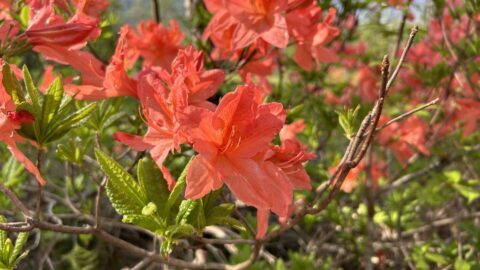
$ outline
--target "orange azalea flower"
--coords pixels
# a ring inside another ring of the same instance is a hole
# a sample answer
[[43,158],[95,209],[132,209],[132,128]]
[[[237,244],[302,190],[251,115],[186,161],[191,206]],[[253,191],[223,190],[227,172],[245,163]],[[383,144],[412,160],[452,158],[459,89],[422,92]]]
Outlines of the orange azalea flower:
[[138,151],[142,151],[149,150],[152,157],[159,167],[164,175],[166,181],[170,190],[174,187],[174,180],[163,163],[169,152],[176,148],[179,150],[179,143],[184,141],[179,133],[175,132],[174,112],[172,104],[168,102],[171,93],[163,84],[161,80],[155,72],[151,72],[140,79],[138,86],[140,100],[143,106],[143,112],[147,121],[148,129],[147,133],[143,137],[136,136],[121,132],[117,132],[113,134],[114,139],[121,142]]
[[[279,132],[282,127],[286,116],[282,105],[278,103],[260,104],[260,96],[257,89],[253,85],[238,86],[235,91],[224,96],[217,108],[214,112],[197,107],[188,107],[181,115],[179,119],[189,141],[198,153],[191,163],[187,175],[187,184],[185,196],[192,199],[197,199],[226,184],[237,198],[249,205],[256,207],[258,223],[257,238],[262,237],[267,231],[269,210],[278,215],[284,221],[288,215],[290,206],[292,202],[292,190],[295,186],[306,187],[305,183],[298,184],[289,178],[294,173],[296,168],[288,166],[294,164],[290,155],[290,151],[285,148],[277,151],[278,155],[271,157],[268,152],[270,148],[270,143]],[[278,164],[284,162],[286,173]]]
[[[263,97],[264,97],[270,94],[272,90],[272,86],[267,79],[274,71],[275,67],[277,66],[277,62],[278,52],[270,50],[271,46],[263,40],[259,39],[251,46],[246,54],[250,61],[242,67],[239,71],[241,77],[243,82],[250,83],[255,82],[255,85],[261,86]],[[241,51],[237,51],[236,57],[240,57]]]
[[[203,35],[205,39],[213,35],[230,31],[231,35],[229,35],[231,42],[228,43],[233,47],[224,49],[232,51],[246,47],[255,41],[260,38],[276,47],[283,48],[287,46],[289,37],[286,24],[285,13],[287,9],[287,0],[253,0],[249,1],[239,0],[206,0],[205,3],[210,12],[214,13],[214,17],[212,18]],[[213,41],[218,48],[222,45],[218,43],[215,37]]]
[[13,20],[7,19],[0,25],[0,40],[2,40],[2,41],[10,39],[17,34],[19,30],[19,26],[18,22]]
[[181,48],[182,48],[181,43],[184,38],[184,34],[180,30],[178,23],[174,20],[170,20],[170,27],[167,27],[162,24],[158,24],[152,20],[147,21],[141,21],[137,27],[137,33],[131,30],[127,36],[128,45],[140,55],[143,57],[145,67],[157,66],[169,70],[172,62]]
[[77,85],[70,84],[65,86],[65,92],[70,95],[75,95],[75,99],[86,100],[94,100],[120,96],[128,96],[137,97],[136,80],[129,78],[126,69],[126,37],[129,32],[129,28],[123,26],[120,31],[120,35],[115,52],[111,59],[109,65],[105,68],[102,63],[90,54],[82,51],[76,51],[60,50],[54,51],[42,48],[43,54],[50,57],[61,63],[70,64],[82,74],[82,85]]
[[224,80],[224,73],[221,69],[204,70],[204,55],[202,51],[199,51],[192,46],[180,50],[171,65],[171,73],[162,72],[162,78],[171,90],[175,88],[175,83],[184,84],[188,92],[188,102],[184,102],[184,105],[191,105],[212,108],[213,105],[205,100],[214,95]]
[[69,5],[68,0],[26,0],[25,3],[29,6],[30,10],[30,16],[32,16],[37,12],[46,6],[50,4],[54,4],[62,10],[64,11],[68,11],[69,9]]
[[47,59],[52,60],[60,64],[69,65],[80,72],[82,76],[82,81],[83,85],[81,87],[77,85],[65,85],[65,92],[71,95],[78,93],[77,99],[94,99],[96,98],[85,98],[91,95],[89,92],[95,92],[100,87],[105,75],[105,66],[91,54],[87,52],[76,50],[69,50],[65,47],[52,45],[46,46],[41,45],[34,47],[34,50],[42,54]]
[[[98,20],[85,14],[83,9],[86,2],[82,0],[78,3],[76,14],[65,23],[63,17],[55,14],[53,0],[49,4],[43,5],[37,10],[32,8],[35,12],[30,21],[30,25],[24,34],[29,42],[34,45],[33,50],[40,53],[47,59],[55,61],[60,64],[69,65],[81,73],[83,86],[65,85],[66,92],[71,94],[79,93],[78,99],[96,99],[97,92],[102,89],[102,85],[105,75],[105,66],[91,54],[80,50],[85,46],[87,42],[96,38],[100,34],[100,30],[97,26]],[[32,1],[32,5],[38,2]]]
[[[380,131],[377,137],[379,143],[393,150],[397,158],[403,166],[405,165],[407,160],[415,154],[415,149],[425,155],[431,154],[426,146],[426,135],[428,128],[427,123],[415,115],[414,115],[401,122],[396,122],[386,127]],[[379,126],[388,121],[390,117],[382,115],[380,119]]]
[[77,10],[80,10],[85,14],[94,18],[95,18],[99,19],[102,12],[106,10],[110,4],[108,0],[73,0],[77,7]]
[[[0,84],[0,141],[4,142],[14,157],[25,166],[26,169],[33,174],[41,185],[45,185],[46,182],[41,175],[38,169],[19,149],[16,144],[17,142],[22,143],[25,141],[16,133],[16,129],[20,128],[21,123],[30,122],[34,122],[33,116],[26,112],[16,112],[16,107],[11,98],[6,91],[1,83]],[[2,60],[0,60],[2,67],[6,63]],[[0,71],[0,82],[4,79],[3,78]]]
[[371,68],[367,65],[361,65],[358,69],[355,80],[356,80],[358,89],[357,95],[365,102],[374,102],[378,97],[378,91],[376,86],[378,81],[379,75],[375,73],[374,69]]
[[148,131],[143,137],[135,136],[121,132],[115,132],[114,138],[138,151],[149,150],[152,157],[161,169],[171,189],[174,184],[173,178],[163,164],[169,152],[180,149],[179,145],[186,142],[185,137],[181,131],[176,117],[177,113],[189,105],[202,107],[214,110],[215,106],[206,100],[217,91],[224,78],[223,70],[203,70],[203,54],[192,47],[188,47],[180,51],[170,67],[173,72],[169,73],[160,68],[154,68],[145,71],[139,75],[138,94],[148,126]]
[[335,8],[330,8],[327,16],[321,24],[317,23],[321,17],[321,10],[315,3],[311,3],[309,6],[289,12],[287,16],[288,27],[291,34],[297,41],[294,58],[295,62],[305,70],[311,70],[313,67],[313,59],[317,63],[330,63],[338,60],[336,53],[332,49],[324,47],[327,44],[340,34],[340,30],[332,25],[336,12]]
[[71,50],[74,49],[79,49],[85,46],[86,42],[94,39],[100,35],[100,30],[97,26],[97,19],[89,17],[78,10],[76,14],[65,23],[62,16],[55,15],[53,1],[50,4],[46,5],[37,11],[29,23],[29,26],[24,33],[29,43],[35,46],[40,45],[48,46],[53,45],[66,47]]
[[296,137],[296,135],[304,130],[306,126],[303,119],[301,119],[287,125],[284,125],[279,134],[281,143],[281,146],[271,146],[273,151],[272,156],[266,159],[272,162],[284,171],[293,187],[297,189],[305,189],[309,190],[311,187],[310,182],[310,178],[303,167],[303,163],[316,157],[316,155],[307,151],[307,147],[300,142]]
[[425,41],[421,41],[414,47],[410,50],[408,55],[407,56],[407,61],[414,63],[418,65],[423,65],[427,68],[431,68],[441,62],[442,56],[436,51],[428,45]]
[[468,136],[477,130],[478,119],[480,118],[480,102],[473,99],[463,98],[458,98],[453,101],[458,106],[453,115],[453,121],[463,123],[463,135]]

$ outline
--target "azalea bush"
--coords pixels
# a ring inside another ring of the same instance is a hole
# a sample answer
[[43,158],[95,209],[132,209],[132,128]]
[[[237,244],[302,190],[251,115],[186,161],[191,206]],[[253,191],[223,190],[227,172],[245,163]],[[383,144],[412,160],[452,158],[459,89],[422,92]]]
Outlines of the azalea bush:
[[14,0],[0,2],[0,194],[0,269],[12,269],[346,269],[478,269],[480,260],[480,133],[477,126],[480,115],[480,1],[416,1],[406,0],[372,1],[254,0],[158,1],[136,4],[153,14],[126,24],[121,13],[133,3],[98,0]]

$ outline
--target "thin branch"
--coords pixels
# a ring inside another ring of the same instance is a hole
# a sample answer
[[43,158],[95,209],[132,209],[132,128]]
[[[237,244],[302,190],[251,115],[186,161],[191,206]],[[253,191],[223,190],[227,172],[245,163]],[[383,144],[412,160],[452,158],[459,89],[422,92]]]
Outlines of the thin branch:
[[[382,62],[382,85],[379,91],[379,97],[373,109],[363,120],[358,132],[348,146],[343,158],[335,172],[330,178],[328,182],[332,187],[327,195],[323,200],[319,202],[321,196],[316,195],[311,204],[303,207],[299,210],[294,218],[278,229],[268,234],[263,239],[259,240],[264,243],[269,241],[278,236],[285,231],[291,228],[296,224],[307,214],[316,214],[322,211],[328,206],[339,191],[344,181],[351,169],[355,168],[364,156],[368,147],[372,141],[375,132],[369,132],[369,134],[365,134],[370,127],[370,130],[375,130],[383,107],[384,100],[386,93],[389,65],[388,57],[386,55]],[[360,149],[358,153],[356,149]],[[323,193],[323,189],[319,190]]]
[[400,58],[395,69],[387,83],[386,88],[386,89],[387,94],[389,90],[396,78],[402,66],[406,56],[413,43],[413,41],[418,31],[418,26],[414,26],[411,31],[409,38]]
[[160,5],[159,0],[151,0],[153,1],[154,11],[155,21],[158,23],[162,22],[161,21]]
[[129,269],[132,270],[139,270],[146,269],[146,267],[148,267],[152,261],[152,259],[151,257],[147,257],[143,259],[133,267]]
[[31,214],[27,207],[21,202],[14,192],[7,187],[2,183],[0,183],[0,191],[6,195],[14,205],[17,208],[21,211],[26,219],[31,218]]
[[104,177],[101,183],[98,187],[95,204],[95,226],[94,224],[95,229],[99,229],[101,224],[101,215],[100,217],[101,211],[101,196],[103,193],[107,180],[108,182],[108,177]]
[[446,226],[457,222],[465,219],[480,218],[480,212],[474,212],[476,213],[472,213],[464,215],[460,215],[455,217],[451,217],[433,221],[429,224],[422,226],[421,227],[404,232],[403,236],[411,236],[414,234],[427,231],[433,229],[431,228],[442,226]]
[[367,214],[366,235],[365,258],[365,269],[369,270],[373,269],[373,264],[371,259],[374,254],[374,248],[373,243],[375,236],[375,225],[374,221],[375,209],[375,201],[376,197],[374,193],[374,184],[372,173],[372,147],[369,147],[366,160],[366,169],[365,167],[366,175],[365,196],[365,200],[367,207]]
[[376,129],[375,131],[377,132],[386,127],[396,122],[398,122],[408,117],[413,114],[422,110],[438,103],[440,99],[438,98],[435,99],[410,111],[407,112],[392,119]]
[[133,170],[140,160],[145,156],[146,152],[144,151],[140,151],[139,153],[138,151],[134,160],[131,165],[127,168],[127,172],[130,174],[134,173],[133,172]]
[[397,57],[403,37],[403,34],[406,22],[408,15],[409,8],[411,1],[412,0],[409,0],[407,4],[404,6],[404,10],[403,11],[400,26],[397,35],[397,40],[395,48],[393,57]]
[[14,226],[7,223],[0,223],[0,230],[2,230],[10,232],[28,232],[33,230],[34,228],[34,226],[29,224],[24,226]]
[[208,238],[194,237],[196,238],[192,238],[192,240],[200,242],[206,244],[255,244],[255,242],[254,240],[246,239],[214,239]]
[[[37,185],[36,204],[36,218],[40,219],[41,217],[41,211],[42,191],[42,186],[37,180]],[[39,172],[41,171],[41,162],[42,154],[41,149],[37,149],[36,160],[36,166]]]

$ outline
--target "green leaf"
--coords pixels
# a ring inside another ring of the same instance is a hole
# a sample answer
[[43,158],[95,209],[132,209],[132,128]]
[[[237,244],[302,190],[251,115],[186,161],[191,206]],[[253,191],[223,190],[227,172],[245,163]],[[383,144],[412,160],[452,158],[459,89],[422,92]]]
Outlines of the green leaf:
[[469,270],[471,269],[471,265],[466,261],[461,259],[456,259],[454,265],[454,270]]
[[188,170],[189,167],[194,157],[192,157],[185,167],[177,181],[171,193],[170,194],[165,207],[164,212],[165,213],[169,213],[172,206],[176,204],[181,193],[182,193],[185,188],[186,184],[186,177]]
[[224,203],[226,204],[221,204],[215,207],[214,208],[207,212],[207,225],[211,225],[215,224],[210,221],[214,220],[217,220],[230,216],[231,212],[233,211],[235,207],[234,204],[230,204]]
[[295,117],[299,115],[304,111],[305,107],[305,105],[303,104],[299,104],[301,105],[298,105],[288,110],[288,116],[291,117]]
[[427,259],[440,265],[444,265],[448,264],[448,263],[447,259],[443,256],[439,254],[431,253],[426,253],[425,256]]
[[[3,255],[4,246],[5,241],[6,243],[7,237],[7,233],[5,231],[1,230],[0,231],[0,257],[2,253]],[[2,215],[0,215],[0,223],[6,223],[7,221],[7,219]]]
[[19,16],[19,21],[24,28],[28,27],[29,17],[29,12],[30,10],[28,5],[24,5],[24,6],[21,10]]
[[30,73],[26,65],[23,66],[23,70],[24,84],[26,89],[29,96],[30,102],[34,110],[34,114],[35,116],[39,115],[41,111],[40,98],[38,91],[34,84]]
[[139,184],[142,189],[146,195],[148,200],[152,202],[157,206],[160,216],[164,216],[164,207],[169,196],[168,186],[156,164],[149,158],[144,158],[139,161],[137,168],[137,173]]
[[21,254],[21,255],[16,258],[12,265],[15,266],[17,266],[20,262],[22,260],[26,257],[28,256],[29,252],[29,250],[26,251]]
[[205,207],[202,200],[199,200],[199,204],[197,206],[191,213],[189,218],[189,222],[193,224],[195,224],[198,229],[202,229],[206,226]]
[[49,124],[59,110],[63,95],[63,86],[61,78],[57,78],[49,87],[45,96],[44,99],[42,111],[42,115],[40,121],[40,129],[42,133],[46,133]]
[[25,172],[25,168],[21,163],[17,161],[15,157],[11,156],[10,156],[6,163],[3,166],[1,173],[1,179],[3,182],[7,187],[11,187],[20,182],[24,180],[25,180],[26,176]]
[[244,231],[245,229],[244,224],[239,221],[229,216],[235,208],[235,204],[224,203],[226,204],[221,204],[213,208],[206,213],[206,225],[226,225],[231,226],[239,230]]
[[275,262],[274,270],[286,270],[285,264],[284,263],[282,259],[280,259]]
[[96,108],[96,103],[92,103],[80,109],[60,120],[51,127],[50,126],[49,131],[45,136],[45,141],[52,141],[59,138],[64,135],[72,128],[77,126],[81,124],[88,119]]
[[82,164],[82,160],[85,155],[89,150],[93,142],[93,140],[81,141],[77,142],[76,140],[72,140],[65,144],[60,144],[58,145],[56,150],[56,154],[60,159],[71,162],[78,165]]
[[170,239],[165,239],[162,243],[160,249],[160,251],[163,256],[167,256],[169,254],[173,251],[173,241]]
[[16,105],[20,104],[25,103],[25,98],[19,83],[13,72],[10,67],[8,63],[3,66],[2,72],[3,78],[2,82],[7,92],[12,98],[12,99]]
[[157,207],[154,202],[150,202],[145,206],[144,206],[142,210],[142,214],[146,216],[149,216],[157,212]]
[[135,180],[123,167],[100,150],[95,148],[95,156],[101,168],[108,177],[107,185],[106,186],[107,194],[116,210],[122,215],[135,214],[140,214],[144,206],[148,205],[148,200]]
[[83,247],[76,242],[70,252],[62,256],[64,261],[70,265],[61,267],[59,267],[63,269],[82,270],[93,270],[100,269],[100,255],[99,250],[94,249],[90,250]]
[[176,224],[183,224],[187,223],[187,220],[189,216],[192,212],[198,205],[199,204],[199,200],[183,200],[180,205],[178,213],[176,217]]
[[443,172],[444,175],[447,179],[449,183],[456,184],[460,182],[461,180],[461,173],[458,171],[447,171]]
[[360,108],[360,106],[358,106],[354,109],[346,109],[346,108],[342,111],[335,111],[338,115],[338,120],[340,125],[344,131],[345,132],[345,136],[349,139],[351,139],[355,131],[355,121]]
[[166,235],[172,238],[179,238],[192,235],[196,233],[196,229],[191,225],[189,224],[182,224],[178,225],[175,225],[169,226],[166,232]]
[[28,235],[30,235],[26,232],[20,232],[16,240],[14,248],[10,258],[9,263],[11,266],[15,266],[15,262],[17,261],[17,257],[18,257],[23,247],[28,239]]
[[141,213],[137,214],[133,214],[123,215],[122,222],[125,223],[134,224],[138,226],[148,230],[152,232],[158,233],[159,235],[163,235],[166,227],[165,222],[164,222],[156,217],[156,214],[148,215],[144,215]]
[[11,240],[8,237],[4,243],[4,247],[2,257],[3,255],[3,262],[4,262],[8,265],[9,260],[12,254],[13,249],[13,245]]
[[467,199],[468,203],[469,204],[475,200],[479,197],[480,197],[480,191],[477,190],[468,186],[457,184],[453,184],[453,187],[463,196]]
[[97,103],[99,103],[98,109],[93,113],[91,118],[89,119],[88,123],[92,128],[98,132],[102,132],[106,128],[113,124],[117,120],[125,116],[125,111],[119,111],[122,104],[123,100],[122,98],[117,98],[113,99],[103,100]]
[[208,194],[202,198],[203,204],[203,208],[206,214],[207,213],[214,207],[215,202],[222,191],[221,187],[220,189],[213,191]]
[[[132,223],[152,231],[163,230],[166,226],[164,221],[158,218],[158,216],[151,211],[151,215],[144,215],[144,207],[149,205],[149,202],[145,194],[138,183],[134,179],[121,165],[109,157],[99,149],[95,149],[95,154],[98,162],[101,168],[108,177],[108,179],[106,187],[107,195],[116,211],[123,216],[123,222],[128,223]],[[147,213],[152,210],[152,206],[150,206],[145,210]]]
[[210,220],[211,224],[215,224],[222,225],[230,226],[240,231],[246,231],[246,229],[243,223],[231,217],[226,217],[222,218],[211,218]]

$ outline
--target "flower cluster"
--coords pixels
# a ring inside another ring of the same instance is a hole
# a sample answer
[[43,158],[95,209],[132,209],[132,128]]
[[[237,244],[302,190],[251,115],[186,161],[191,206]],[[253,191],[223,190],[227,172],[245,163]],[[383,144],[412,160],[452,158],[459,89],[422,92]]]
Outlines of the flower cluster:
[[148,150],[161,169],[171,189],[174,184],[174,180],[163,163],[168,154],[174,150],[180,150],[180,144],[190,144],[198,154],[192,161],[188,169],[186,181],[187,185],[185,194],[186,198],[197,199],[202,197],[226,184],[235,196],[246,204],[256,207],[259,224],[257,237],[263,236],[267,228],[269,211],[275,212],[283,221],[287,218],[292,200],[292,189],[310,189],[310,181],[301,164],[313,157],[300,142],[291,136],[281,136],[281,146],[274,146],[271,141],[281,132],[287,114],[280,103],[263,103],[261,96],[262,90],[251,84],[240,86],[222,98],[218,106],[208,101],[223,81],[223,73],[219,70],[203,70],[203,54],[192,47],[188,47],[179,51],[170,68],[170,72],[159,67],[150,69],[143,72],[137,84],[137,92],[148,126],[148,132],[142,137],[119,132],[113,135],[116,139],[139,151]]
[[[26,169],[32,173],[37,179],[40,184],[44,185],[46,182],[35,165],[21,152],[16,143],[23,143],[26,141],[15,131],[20,128],[22,123],[30,123],[34,121],[33,116],[27,112],[23,111],[18,111],[15,104],[6,89],[0,84],[0,141],[4,142],[14,157],[24,165]],[[7,64],[2,60],[0,63],[2,70]],[[3,82],[3,78],[0,71],[0,78]],[[21,74],[17,68],[17,75]],[[12,65],[13,70],[16,67]]]
[[[210,37],[215,45],[211,58],[241,61],[245,52],[251,58],[238,70],[245,83],[224,96],[217,105],[209,100],[223,83],[225,75],[222,69],[204,69],[204,53],[191,46],[182,45],[184,35],[173,19],[168,26],[151,21],[141,21],[136,30],[127,25],[121,27],[115,51],[106,65],[83,47],[100,35],[99,21],[101,12],[108,6],[107,2],[82,0],[71,3],[51,0],[46,4],[30,2],[30,21],[21,35],[14,20],[9,20],[11,30],[2,32],[11,40],[17,39],[24,41],[45,58],[59,64],[71,66],[81,74],[81,82],[64,79],[66,93],[80,100],[94,100],[125,96],[138,99],[148,130],[142,137],[118,131],[113,135],[115,139],[138,151],[148,151],[161,170],[171,190],[176,181],[164,164],[169,153],[181,150],[180,145],[190,145],[197,153],[189,166],[186,181],[186,198],[198,199],[226,184],[238,200],[256,208],[259,223],[257,237],[262,237],[266,232],[270,210],[284,221],[288,219],[294,189],[310,189],[310,179],[302,164],[314,157],[295,136],[295,130],[285,124],[286,112],[280,103],[264,103],[263,98],[271,91],[266,77],[272,73],[277,52],[274,48],[285,48],[291,38],[297,46],[295,59],[304,69],[313,69],[312,58],[318,61],[331,61],[325,45],[339,34],[339,30],[331,25],[336,12],[332,8],[322,23],[317,23],[322,16],[321,9],[311,1],[206,1],[205,3],[214,16],[204,33],[204,38]],[[2,139],[10,149],[43,184],[45,182],[34,165],[20,153],[14,142],[22,139],[14,132],[23,121],[35,121],[27,114],[16,112],[7,95],[2,93]],[[75,13],[67,19],[57,13],[70,10],[73,4]],[[131,71],[141,57],[142,61],[141,69],[133,76]],[[53,69],[49,68],[45,74],[45,83],[51,81]],[[308,24],[299,24],[299,17],[308,18]],[[281,137],[279,146],[272,143],[277,136]]]

